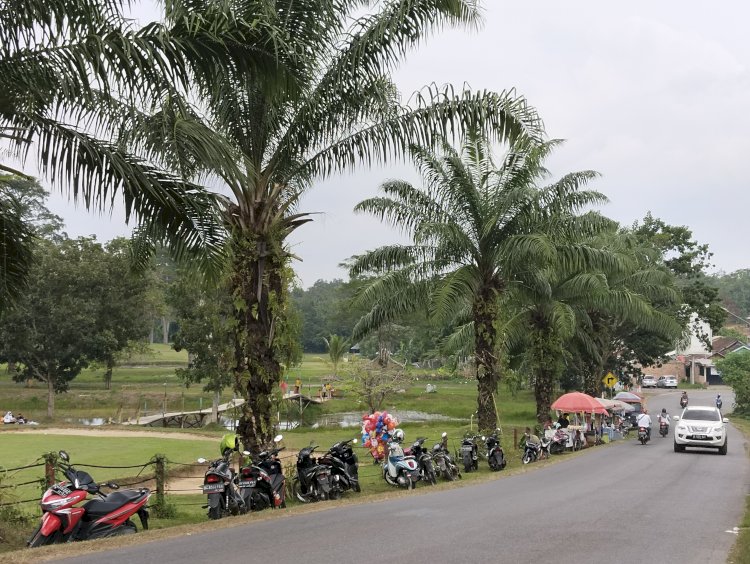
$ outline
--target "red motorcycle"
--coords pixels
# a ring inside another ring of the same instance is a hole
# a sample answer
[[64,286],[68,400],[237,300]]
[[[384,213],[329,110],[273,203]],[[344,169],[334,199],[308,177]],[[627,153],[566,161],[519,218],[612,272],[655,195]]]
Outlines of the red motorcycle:
[[[105,494],[100,491],[101,486],[118,490],[118,485],[114,483],[96,484],[91,476],[85,471],[76,470],[69,462],[69,455],[64,451],[59,451],[59,457],[63,462],[61,466],[64,474],[67,479],[52,485],[44,494],[40,503],[43,513],[41,522],[27,544],[31,548],[50,544],[109,537],[137,532],[137,527],[130,519],[137,513],[140,519],[143,529],[148,529],[148,512],[145,506],[151,494],[149,489],[127,490]],[[85,501],[89,493],[98,495],[80,506],[75,506]]]

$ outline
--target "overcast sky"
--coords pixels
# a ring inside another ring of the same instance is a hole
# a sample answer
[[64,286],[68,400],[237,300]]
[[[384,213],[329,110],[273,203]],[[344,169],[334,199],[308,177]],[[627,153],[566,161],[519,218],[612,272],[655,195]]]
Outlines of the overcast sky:
[[[549,137],[568,140],[548,162],[555,177],[573,170],[594,169],[604,175],[592,185],[612,201],[600,211],[626,225],[643,217],[647,211],[669,223],[690,226],[697,241],[710,244],[717,270],[731,271],[750,267],[747,253],[750,200],[747,189],[750,176],[750,33],[750,4],[737,0],[713,3],[685,1],[516,1],[484,0],[485,24],[479,32],[446,31],[426,41],[397,72],[396,80],[407,100],[412,92],[431,82],[499,91],[514,88],[542,115]],[[391,229],[365,216],[354,216],[351,209],[358,201],[375,194],[382,180],[397,177],[419,181],[409,164],[381,169],[364,169],[317,184],[303,201],[302,210],[321,213],[314,223],[301,227],[292,239],[293,251],[304,260],[294,266],[305,288],[319,279],[347,278],[337,265],[347,257],[397,239]],[[50,206],[65,219],[70,235],[96,234],[102,240],[129,233],[120,211],[100,218],[78,209],[57,194]],[[138,8],[136,14],[144,19],[155,13],[152,7]]]

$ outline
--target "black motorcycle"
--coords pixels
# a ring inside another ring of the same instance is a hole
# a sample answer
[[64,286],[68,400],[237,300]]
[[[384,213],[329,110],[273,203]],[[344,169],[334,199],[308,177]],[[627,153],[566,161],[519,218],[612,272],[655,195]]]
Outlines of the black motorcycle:
[[297,473],[293,479],[292,488],[293,494],[298,501],[306,503],[329,499],[331,495],[332,487],[332,475],[330,466],[323,464],[319,464],[317,460],[311,455],[318,447],[316,444],[302,449],[298,454],[296,467]]
[[436,474],[432,456],[428,450],[424,445],[425,437],[418,437],[412,445],[410,451],[411,454],[418,463],[422,480],[434,485],[436,484]]
[[361,492],[358,473],[358,459],[352,448],[351,444],[355,439],[335,443],[328,451],[328,452],[318,459],[318,463],[329,467],[331,472],[332,480],[332,497],[339,497],[342,492],[350,490],[357,492]]
[[[257,457],[258,463],[254,465],[249,458],[248,463],[240,468],[238,480],[238,487],[242,498],[248,511],[259,511],[269,508],[286,508],[285,498],[286,490],[286,484],[281,463],[278,458],[279,452],[283,451],[285,447],[279,447],[270,450],[261,452]],[[279,435],[274,439],[274,443],[279,443],[283,437]],[[251,454],[245,450],[244,455],[248,458]]]
[[505,458],[504,451],[500,442],[499,431],[497,430],[484,440],[487,448],[487,453],[489,466],[492,471],[499,471],[505,468],[507,462]]
[[465,472],[469,472],[478,470],[479,451],[478,444],[478,440],[484,437],[468,435],[462,441],[460,449],[461,457]]
[[433,464],[437,472],[447,480],[452,481],[457,478],[461,478],[460,470],[453,460],[449,453],[447,442],[447,433],[443,433],[441,442],[435,444],[432,449]]
[[[237,488],[237,478],[231,466],[230,458],[233,451],[225,448],[222,458],[212,461],[205,474],[202,489],[203,493],[207,495],[207,504],[203,508],[208,508],[208,519],[219,519],[225,516],[247,513],[247,507]],[[207,460],[200,458],[199,462],[203,463]]]

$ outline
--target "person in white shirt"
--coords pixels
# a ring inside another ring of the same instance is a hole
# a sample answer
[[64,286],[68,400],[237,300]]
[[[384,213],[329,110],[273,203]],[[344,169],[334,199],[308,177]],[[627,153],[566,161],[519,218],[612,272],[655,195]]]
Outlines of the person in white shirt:
[[669,426],[671,422],[670,416],[667,412],[666,408],[663,408],[661,413],[660,413],[658,417],[658,421],[660,425],[663,423],[667,425],[667,431],[669,430]]
[[638,415],[636,424],[638,428],[643,427],[647,429],[647,433],[650,440],[651,426],[652,423],[650,415],[648,415],[648,410],[644,410],[643,412]]

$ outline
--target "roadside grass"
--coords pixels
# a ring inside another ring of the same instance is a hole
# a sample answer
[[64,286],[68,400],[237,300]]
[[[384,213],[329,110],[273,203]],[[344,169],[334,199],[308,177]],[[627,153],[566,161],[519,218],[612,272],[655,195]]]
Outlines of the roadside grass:
[[[729,564],[750,564],[750,495],[746,495],[746,510],[743,518],[739,525],[740,529],[737,540],[729,556],[728,561]],[[747,418],[735,415],[730,416],[732,424],[742,432],[746,438],[750,439],[750,418]],[[750,453],[746,452],[746,455]]]

